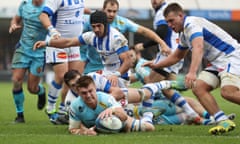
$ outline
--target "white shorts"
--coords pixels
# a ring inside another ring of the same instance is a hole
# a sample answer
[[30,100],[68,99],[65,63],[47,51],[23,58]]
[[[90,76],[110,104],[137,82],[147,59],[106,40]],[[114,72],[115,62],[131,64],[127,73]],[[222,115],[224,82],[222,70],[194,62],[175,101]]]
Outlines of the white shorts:
[[76,47],[72,47],[61,49],[57,48],[49,47],[46,48],[46,63],[61,63],[75,61],[79,61],[80,59],[80,47],[78,46]]

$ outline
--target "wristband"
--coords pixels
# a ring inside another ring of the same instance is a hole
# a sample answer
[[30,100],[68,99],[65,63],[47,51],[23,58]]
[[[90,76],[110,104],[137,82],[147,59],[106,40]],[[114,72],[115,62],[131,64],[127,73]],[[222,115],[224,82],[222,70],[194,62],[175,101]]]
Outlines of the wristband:
[[113,76],[114,75],[118,77],[122,76],[120,75],[122,74],[118,71],[114,71],[116,72],[113,72]]
[[50,26],[48,26],[47,30],[48,28],[48,32],[49,31],[53,29],[54,28],[51,24]]

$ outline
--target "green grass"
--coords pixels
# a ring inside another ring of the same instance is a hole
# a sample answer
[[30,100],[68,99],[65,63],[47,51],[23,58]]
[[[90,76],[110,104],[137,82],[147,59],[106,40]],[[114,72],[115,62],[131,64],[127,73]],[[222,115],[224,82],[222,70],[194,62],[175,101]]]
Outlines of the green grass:
[[[11,92],[11,83],[0,83],[0,98],[1,96],[0,105],[0,144],[45,144],[62,144],[79,143],[86,144],[84,143],[99,144],[123,144],[121,143],[137,144],[203,144],[201,143],[210,144],[217,143],[222,144],[227,143],[232,144],[236,144],[240,142],[240,131],[237,125],[240,125],[239,110],[239,106],[226,101],[222,99],[219,95],[219,91],[214,91],[215,96],[221,108],[227,113],[231,113],[233,112],[237,114],[237,118],[235,120],[237,127],[234,131],[220,136],[212,136],[208,134],[208,130],[212,126],[197,126],[193,125],[187,126],[156,126],[156,131],[147,133],[139,132],[124,134],[105,135],[101,134],[101,135],[92,137],[88,136],[80,136],[70,135],[67,130],[67,126],[61,126],[53,125],[49,122],[47,117],[43,111],[38,111],[36,106],[37,96],[31,95],[25,90],[25,116],[26,124],[14,124],[13,121],[16,115],[12,97]],[[192,93],[188,91],[182,94],[192,96]],[[26,89],[26,85],[24,85],[24,89]],[[138,84],[133,85],[138,87]]]

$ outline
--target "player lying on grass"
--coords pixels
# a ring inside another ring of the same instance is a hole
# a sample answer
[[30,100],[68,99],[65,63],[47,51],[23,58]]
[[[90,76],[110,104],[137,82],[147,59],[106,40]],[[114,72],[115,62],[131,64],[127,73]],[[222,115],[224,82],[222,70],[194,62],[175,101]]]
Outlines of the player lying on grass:
[[[123,132],[140,131],[153,131],[155,128],[151,122],[147,120],[138,120],[131,117],[127,115],[121,105],[116,101],[114,97],[109,94],[102,92],[97,92],[97,90],[93,79],[89,76],[82,76],[76,81],[75,85],[77,93],[79,96],[72,102],[70,106],[69,117],[69,130],[71,134],[84,135],[97,135],[97,133],[103,129],[108,132],[118,132],[125,131]],[[118,125],[119,127],[120,123],[114,123],[113,118],[108,119],[107,123],[107,127],[103,125],[98,124],[107,119],[108,117],[112,117],[114,114],[122,123],[119,129]],[[118,129],[114,129],[116,126]]]

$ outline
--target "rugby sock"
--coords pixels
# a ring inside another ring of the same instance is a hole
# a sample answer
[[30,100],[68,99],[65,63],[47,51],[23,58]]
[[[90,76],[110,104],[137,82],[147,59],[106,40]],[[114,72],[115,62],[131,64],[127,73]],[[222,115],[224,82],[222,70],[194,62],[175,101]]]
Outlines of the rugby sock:
[[145,122],[154,123],[152,121],[153,117],[153,113],[151,112],[145,112],[144,114],[143,112],[143,117],[140,119]]
[[58,113],[61,114],[66,114],[67,113],[65,108],[65,104],[62,102],[61,102],[58,108]]
[[218,112],[214,114],[214,118],[216,122],[217,122],[228,119],[228,118],[224,113],[223,111],[218,111]]
[[182,97],[179,93],[175,92],[172,96],[170,100],[172,102],[183,109],[186,114],[192,117],[197,117],[198,115],[190,106],[186,101],[184,97]]
[[203,118],[209,119],[210,118],[210,114],[205,110],[202,114]]
[[39,88],[38,95],[41,95],[45,93],[45,90],[42,84],[39,84],[38,87]]
[[20,90],[14,90],[12,91],[15,105],[16,109],[16,112],[20,114],[24,112],[24,106],[23,108],[24,99],[24,95],[22,87]]
[[55,107],[57,99],[59,96],[60,89],[63,88],[61,87],[63,86],[58,84],[54,81],[53,80],[49,88],[48,99],[47,112],[51,112],[55,110]]

